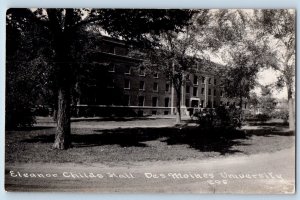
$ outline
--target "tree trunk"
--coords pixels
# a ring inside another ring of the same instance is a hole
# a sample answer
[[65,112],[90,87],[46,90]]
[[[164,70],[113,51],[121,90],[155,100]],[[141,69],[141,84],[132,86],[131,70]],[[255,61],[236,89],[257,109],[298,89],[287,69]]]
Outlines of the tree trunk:
[[176,124],[181,124],[182,120],[181,122],[181,92],[180,92],[181,86],[179,87],[180,89],[178,89],[180,90],[176,89]]
[[287,84],[288,96],[288,101],[289,117],[289,129],[290,131],[294,131],[295,129],[295,110],[294,101],[292,93],[292,89],[290,85]]
[[70,90],[67,86],[63,86],[58,89],[58,102],[57,121],[57,125],[55,139],[53,146],[54,149],[66,149],[70,147],[71,147],[71,140],[70,135],[71,137],[70,126],[70,93],[69,89]]

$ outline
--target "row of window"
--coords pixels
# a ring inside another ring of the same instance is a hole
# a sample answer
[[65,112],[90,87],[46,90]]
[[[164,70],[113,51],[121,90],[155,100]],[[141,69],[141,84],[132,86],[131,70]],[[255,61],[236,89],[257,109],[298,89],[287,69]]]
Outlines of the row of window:
[[[145,104],[145,96],[139,96],[138,99],[138,106],[144,106]],[[124,95],[125,103],[125,105],[130,106],[131,104],[131,100],[129,95]],[[152,97],[152,104],[151,102],[152,107],[157,107],[158,105],[158,97]],[[170,98],[168,97],[167,96],[164,100],[164,107],[169,107],[170,105]]]
[[[131,89],[131,83],[129,79],[125,79],[124,82],[124,89]],[[139,90],[145,90],[145,81],[140,81],[139,84]],[[108,88],[114,88],[114,82],[115,82],[113,78],[108,84]],[[153,91],[158,91],[158,84],[159,83],[155,82],[153,84]],[[170,91],[170,85],[171,84],[167,83],[165,85],[165,91],[168,92]]]
[[[192,95],[195,97],[196,97],[200,96],[198,94],[198,87],[193,87]],[[190,94],[190,89],[191,87],[187,85],[186,88],[186,93],[189,94]],[[201,89],[201,95],[204,95],[205,93],[205,89],[203,86]],[[208,91],[208,95],[212,95],[212,89],[209,88]],[[215,89],[213,89],[213,95],[216,96],[217,90]],[[221,89],[220,94],[220,96],[223,97],[223,92]]]
[[[131,66],[127,66],[126,65],[124,74],[129,75],[133,74],[132,73],[132,70]],[[116,65],[114,64],[110,65],[109,64],[108,72],[114,73],[115,71],[116,73]],[[145,70],[144,68],[140,68],[139,71],[139,76],[145,76]],[[155,78],[159,78],[158,75],[158,73],[153,73],[153,77]]]
[[[213,80],[213,84],[216,85],[217,83],[217,79],[213,79],[209,77],[208,78],[208,83],[209,85],[212,84],[212,80]],[[193,79],[193,83],[194,85],[198,85],[198,81],[199,79],[197,75],[194,75]],[[201,83],[204,84],[205,84],[205,80],[206,78],[202,76],[201,79]]]
[[[132,73],[132,68],[129,66],[127,66],[126,65],[124,74],[129,75]],[[116,69],[116,65],[114,64],[110,65],[109,64],[109,68],[108,71],[111,72],[116,72],[115,67]],[[215,79],[208,77],[208,84],[210,85],[212,84],[212,80],[213,80],[213,84],[216,85],[217,83],[217,79]],[[193,79],[193,83],[194,85],[198,85],[198,81],[199,79],[197,75],[194,75]],[[141,76],[145,76],[145,70],[144,68],[140,68],[139,71],[139,75]],[[204,84],[205,84],[205,77],[202,76],[201,79],[201,83]],[[158,75],[158,73],[154,73],[153,76],[155,78],[159,78]]]
[[[129,79],[125,79],[124,85],[124,89],[131,89],[131,83]],[[193,87],[192,95],[195,97],[198,97],[198,87]],[[145,81],[140,81],[139,86],[139,90],[145,90]],[[213,91],[213,95],[216,96],[217,90],[215,89],[212,90],[212,89],[209,88],[208,91],[208,95],[211,96]],[[155,82],[153,84],[153,91],[158,91],[158,84],[159,83]],[[170,91],[170,85],[171,84],[167,83],[165,85],[165,91],[168,92]],[[114,88],[114,80],[108,84],[108,88]],[[187,85],[186,88],[186,93],[189,94],[190,94],[190,89],[191,87]],[[201,95],[204,95],[205,93],[205,89],[203,86],[201,89]],[[220,94],[220,96],[223,97],[223,92],[221,89]]]

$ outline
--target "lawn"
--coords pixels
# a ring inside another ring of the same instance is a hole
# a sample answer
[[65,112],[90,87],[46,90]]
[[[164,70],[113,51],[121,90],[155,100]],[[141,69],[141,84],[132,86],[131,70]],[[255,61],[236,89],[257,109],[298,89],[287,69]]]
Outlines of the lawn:
[[[174,119],[169,119],[165,118],[161,119],[99,120],[94,120],[90,119],[82,120],[73,120],[72,125],[72,134],[73,148],[66,150],[53,150],[51,147],[54,140],[55,129],[50,122],[47,127],[47,123],[41,120],[37,126],[26,130],[6,131],[5,151],[6,155],[5,159],[7,163],[29,163],[33,162],[50,163],[102,163],[114,165],[120,163],[131,163],[135,161],[158,161],[175,160],[204,159],[215,157],[246,155],[273,152],[292,147],[295,143],[295,139],[294,134],[284,131],[286,127],[280,124],[276,124],[256,126],[251,126],[244,130],[227,131],[223,129],[207,130],[209,129],[200,129],[194,126],[173,127]],[[162,125],[157,128],[157,124]]]

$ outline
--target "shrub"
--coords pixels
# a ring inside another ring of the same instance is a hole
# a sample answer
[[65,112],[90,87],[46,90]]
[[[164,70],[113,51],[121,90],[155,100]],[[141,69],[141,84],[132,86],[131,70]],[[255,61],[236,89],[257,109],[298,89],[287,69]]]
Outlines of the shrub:
[[31,108],[27,107],[27,105],[19,106],[21,105],[13,105],[15,106],[6,107],[6,111],[5,116],[6,114],[5,121],[6,119],[5,124],[7,130],[23,127],[32,127],[35,122],[35,116],[34,116],[32,111]]
[[234,128],[241,127],[243,119],[242,118],[242,111],[234,106],[228,107],[220,106],[214,109],[203,109],[203,110],[196,113],[195,114],[196,118],[197,116],[197,121],[201,127],[211,127],[209,128],[215,127]]
[[283,119],[285,123],[286,122],[287,122],[289,118],[289,115],[288,110],[279,110],[281,111],[276,111],[272,113],[272,118],[279,119]]
[[267,121],[267,120],[271,119],[271,115],[267,114],[257,114],[256,117],[257,120],[263,122]]

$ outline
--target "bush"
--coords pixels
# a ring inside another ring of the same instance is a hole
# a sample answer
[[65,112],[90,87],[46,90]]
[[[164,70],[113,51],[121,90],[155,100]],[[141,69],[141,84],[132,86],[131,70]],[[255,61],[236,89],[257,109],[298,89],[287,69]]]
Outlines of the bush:
[[34,116],[32,111],[31,108],[27,107],[27,105],[22,106],[18,105],[13,105],[15,106],[6,107],[6,115],[5,120],[6,118],[5,125],[7,130],[23,127],[32,127],[35,122],[35,116]]
[[283,119],[285,123],[286,122],[287,122],[289,118],[289,114],[288,110],[279,110],[281,111],[276,111],[272,113],[272,118],[279,119]]
[[267,121],[267,120],[271,119],[271,115],[267,114],[257,114],[256,116],[256,120],[263,122]]
[[214,109],[203,109],[203,110],[196,113],[194,114],[197,118],[197,122],[199,123],[201,127],[210,127],[210,128],[214,127],[235,128],[241,127],[243,119],[242,118],[242,111],[234,106],[228,107],[220,106]]

